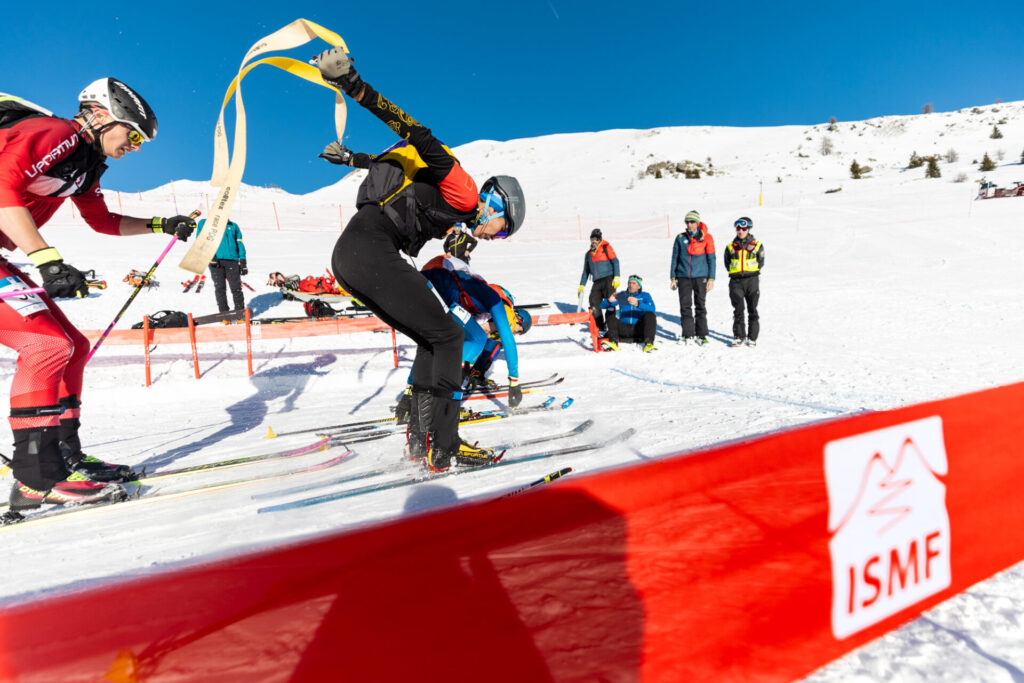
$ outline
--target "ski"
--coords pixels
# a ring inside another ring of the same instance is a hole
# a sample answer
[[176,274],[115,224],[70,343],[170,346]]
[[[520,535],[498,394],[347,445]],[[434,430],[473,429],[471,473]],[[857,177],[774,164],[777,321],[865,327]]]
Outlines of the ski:
[[326,470],[339,464],[348,458],[353,452],[347,449],[346,451],[328,460],[286,472],[252,476],[224,482],[210,483],[166,493],[139,493],[127,500],[114,500],[74,506],[55,506],[49,509],[44,509],[27,517],[18,512],[8,511],[0,516],[0,527],[20,528],[61,518],[68,515],[104,511],[115,507],[119,509],[213,492],[266,481],[284,479]]
[[190,280],[186,281],[182,283],[183,287],[183,293],[186,293],[192,289],[196,285],[200,278],[200,275],[196,275]]
[[635,433],[635,429],[631,428],[610,438],[585,444],[544,451],[509,459],[502,459],[488,465],[458,469],[451,469],[438,473],[425,472],[409,477],[382,482],[344,491],[325,494],[260,508],[256,511],[261,514],[300,508],[381,491],[392,490],[463,473],[480,471],[571,454],[597,450],[628,439]]
[[254,292],[256,291],[250,286],[250,285],[243,281],[241,282],[242,286],[246,287],[249,291]]
[[[310,491],[319,488],[350,483],[389,474],[397,474],[399,470],[408,461],[366,472],[346,476],[324,482],[282,490],[277,490],[251,496],[255,500],[277,497]],[[565,432],[553,434],[504,445],[494,449],[503,451],[507,449],[557,440],[580,434],[590,428],[593,424],[593,420],[588,420],[574,428]],[[346,441],[348,445],[357,441]]]
[[[489,386],[487,387],[474,388],[462,391],[464,400],[472,400],[473,397],[479,397],[488,398],[506,396],[510,388],[507,384]],[[540,380],[522,382],[518,385],[526,394],[528,390],[534,390],[538,388],[554,386],[563,382],[565,378],[556,373],[547,378]]]
[[196,286],[195,291],[197,293],[201,292],[206,280],[206,274],[200,276],[198,282]]
[[138,478],[128,483],[146,484],[153,481],[194,473],[220,470],[257,462],[291,458],[308,454],[320,450],[325,450],[332,445],[332,439],[324,437],[312,443],[307,445],[265,454],[241,457],[165,470],[157,470],[151,473],[141,471]]
[[[397,422],[396,416],[388,417],[357,421],[334,425],[322,426],[282,432],[278,433],[269,428],[268,438],[272,438],[311,433],[333,435],[374,430],[380,425],[386,425]],[[460,418],[460,424],[485,421],[485,419],[501,419],[494,416],[501,414],[505,416],[520,415],[550,409],[556,398],[550,396],[545,402],[536,406],[518,409],[487,411],[474,411]],[[569,398],[559,406],[564,409],[569,407],[573,403],[573,398]],[[399,431],[405,431],[403,426]]]

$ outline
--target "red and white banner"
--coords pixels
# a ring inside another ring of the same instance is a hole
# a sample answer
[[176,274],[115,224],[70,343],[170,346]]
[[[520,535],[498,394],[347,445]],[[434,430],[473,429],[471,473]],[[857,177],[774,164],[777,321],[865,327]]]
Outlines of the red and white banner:
[[466,505],[261,553],[188,568],[0,612],[0,679],[82,681],[219,680],[649,680],[792,680],[911,619],[925,609],[1024,558],[1024,452],[1016,428],[1024,383],[897,410],[853,416],[557,483],[517,497]]

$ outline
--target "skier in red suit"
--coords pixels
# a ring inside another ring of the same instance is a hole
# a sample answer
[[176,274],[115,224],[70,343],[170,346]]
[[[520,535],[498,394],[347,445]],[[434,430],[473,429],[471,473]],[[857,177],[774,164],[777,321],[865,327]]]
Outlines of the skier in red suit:
[[[0,299],[0,343],[19,353],[11,388],[9,421],[14,435],[14,450],[10,465],[16,480],[10,496],[10,512],[52,504],[80,504],[120,498],[126,493],[118,483],[135,477],[130,468],[83,455],[78,433],[84,366],[90,347],[87,339],[72,325],[52,298],[89,296],[83,273],[62,258],[39,230],[70,197],[88,225],[98,233],[123,236],[162,232],[185,241],[195,228],[194,220],[185,216],[142,218],[124,216],[108,211],[99,183],[108,158],[120,159],[157,136],[156,115],[139,94],[117,79],[103,77],[86,87],[79,96],[80,109],[72,119],[64,119],[20,98],[0,93],[0,249],[22,251],[37,270],[44,292]],[[0,256],[0,294],[38,287],[36,280]]]

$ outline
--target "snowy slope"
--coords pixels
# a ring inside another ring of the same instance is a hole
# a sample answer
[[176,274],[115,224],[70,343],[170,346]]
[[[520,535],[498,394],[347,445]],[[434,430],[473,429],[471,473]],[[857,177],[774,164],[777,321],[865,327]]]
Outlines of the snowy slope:
[[[528,192],[529,214],[524,232],[506,243],[484,244],[474,254],[472,267],[525,301],[553,301],[552,310],[573,310],[585,244],[549,227],[577,214],[585,235],[599,221],[619,255],[624,274],[640,273],[659,308],[659,353],[592,354],[582,329],[536,327],[519,346],[524,379],[562,372],[569,378],[551,394],[577,399],[568,410],[466,428],[483,445],[568,428],[593,417],[595,437],[636,426],[640,435],[625,445],[563,461],[582,473],[863,410],[883,409],[1024,379],[1024,368],[1015,361],[1024,327],[1013,264],[1024,251],[1019,240],[1006,239],[1019,225],[1024,198],[972,202],[981,175],[1003,185],[1023,177],[1024,103],[1006,103],[957,112],[856,122],[754,129],[708,127],[613,131],[465,145],[454,151],[478,180],[497,172],[517,174]],[[414,347],[403,338],[401,368],[393,368],[389,334],[254,342],[254,378],[247,378],[243,343],[201,347],[202,380],[193,379],[188,346],[161,346],[153,352],[154,386],[145,388],[140,349],[105,346],[87,368],[82,438],[89,454],[156,469],[302,445],[303,436],[264,440],[266,433],[386,415],[404,385]],[[57,524],[3,530],[5,569],[0,595],[6,604],[243,551],[508,490],[562,466],[550,461],[450,477],[435,483],[287,512],[257,515],[252,495],[291,486],[299,479],[236,488],[170,502],[73,515]],[[1017,567],[818,673],[818,680],[947,677],[1016,680],[1024,666]],[[704,349],[677,346],[678,304],[667,283],[672,238],[654,230],[640,239],[623,227],[630,221],[670,215],[673,237],[686,210],[700,209],[721,253],[738,215],[751,215],[768,254],[761,299],[762,336],[757,349],[727,347],[732,317],[724,272],[707,300],[713,343]],[[301,308],[263,285],[268,272],[319,274],[328,264],[339,226],[310,218],[307,230],[274,229],[271,204],[284,225],[294,215],[337,217],[338,206],[351,207],[360,174],[303,197],[265,188],[243,187],[235,213],[245,233],[254,294],[246,293],[256,315],[298,315]],[[61,303],[81,328],[104,328],[131,291],[119,278],[131,268],[147,269],[166,242],[160,237],[117,239],[96,236],[63,209],[44,232],[71,263],[96,270],[112,287],[86,300]],[[212,286],[198,295],[180,293],[179,245],[157,273],[161,288],[139,295],[122,327],[157,309],[214,312]],[[123,198],[128,213],[166,215],[213,191],[206,183],[180,182]],[[400,463],[401,439],[396,437],[363,445],[332,472],[305,476],[308,482]],[[711,157],[716,175],[698,179],[640,177],[650,163]],[[909,154],[943,154],[955,148],[960,161],[941,164],[943,178],[924,180],[924,168],[905,170]],[[16,357],[8,350],[0,354],[0,380],[9,388]],[[982,175],[971,160],[1005,153],[999,169]],[[852,181],[847,170],[853,160],[874,167],[870,178]],[[253,465],[246,471],[285,471],[295,463]],[[332,452],[295,459],[301,465],[327,459]],[[832,155],[818,153],[825,134],[834,142]],[[241,470],[199,476],[232,480]],[[424,249],[420,264],[441,248],[436,242]],[[764,182],[764,206],[758,207],[759,180]],[[987,137],[998,124],[1004,138]],[[953,182],[963,172],[972,182]]]

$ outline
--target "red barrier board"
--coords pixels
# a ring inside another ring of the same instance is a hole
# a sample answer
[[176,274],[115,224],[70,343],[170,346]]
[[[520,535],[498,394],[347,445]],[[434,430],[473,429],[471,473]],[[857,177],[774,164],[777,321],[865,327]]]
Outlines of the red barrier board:
[[1024,478],[1024,459],[1016,432],[1017,407],[1024,399],[1024,383],[897,410],[853,416],[569,480],[521,496],[470,504],[285,547],[0,611],[0,677],[22,680],[326,680],[650,680],[793,680],[893,628],[925,609],[1024,558],[1024,503],[1018,493]]

